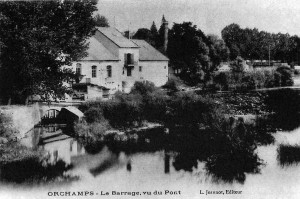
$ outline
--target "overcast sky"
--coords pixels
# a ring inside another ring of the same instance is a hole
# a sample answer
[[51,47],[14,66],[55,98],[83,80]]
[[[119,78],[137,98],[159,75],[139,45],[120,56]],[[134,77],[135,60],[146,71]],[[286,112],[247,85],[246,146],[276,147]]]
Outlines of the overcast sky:
[[127,30],[129,25],[131,31],[135,31],[139,28],[149,28],[154,20],[158,28],[161,23],[161,19],[163,14],[170,23],[169,27],[171,27],[173,22],[180,23],[184,21],[191,21],[206,34],[215,34],[220,35],[223,28],[232,23],[237,23],[243,28],[248,27],[252,28],[256,27],[260,30],[264,30],[277,33],[278,32],[300,35],[300,0],[99,0],[98,5],[99,13],[107,17],[111,26],[115,24],[118,29],[122,31]]

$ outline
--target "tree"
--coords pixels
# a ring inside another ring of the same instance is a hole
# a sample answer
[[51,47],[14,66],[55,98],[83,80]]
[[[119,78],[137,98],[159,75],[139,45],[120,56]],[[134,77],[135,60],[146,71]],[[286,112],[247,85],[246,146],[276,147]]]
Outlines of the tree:
[[171,64],[176,68],[182,69],[181,77],[186,81],[191,84],[196,84],[205,82],[207,78],[205,77],[211,70],[212,65],[210,63],[208,40],[207,38],[201,30],[197,29],[197,27],[190,22],[185,22],[181,24],[175,23],[172,28],[169,32],[169,36],[168,49],[167,53],[171,61]]
[[228,61],[230,52],[229,53],[229,49],[226,45],[224,41],[217,36],[215,35],[208,35],[209,44],[210,48],[210,57],[213,64],[218,66],[222,61]]
[[280,78],[280,80],[277,86],[292,86],[294,84],[292,76],[292,70],[288,67],[283,66],[278,68],[277,67],[276,73],[278,73]]
[[238,56],[235,61],[231,62],[230,67],[232,71],[232,72],[237,73],[239,73],[244,72],[243,59],[239,56]]
[[241,41],[242,41],[241,37],[242,33],[240,26],[236,24],[230,24],[223,29],[221,33],[222,35],[222,37],[228,47],[230,52],[231,52],[230,57],[231,60],[235,59],[237,56],[241,55],[240,49],[241,45]]
[[154,20],[150,28],[151,35],[151,39],[154,47],[158,46],[156,45],[156,41],[158,37],[158,31],[155,23]]
[[0,96],[7,100],[12,99],[15,103],[25,102],[28,96],[36,94],[42,96],[46,99],[63,97],[66,92],[70,92],[70,88],[66,87],[63,82],[71,81],[75,76],[74,72],[62,66],[70,65],[74,61],[86,56],[85,52],[88,47],[87,39],[94,34],[95,24],[92,16],[93,12],[97,10],[95,1],[57,1],[32,1],[28,2],[18,1],[10,1],[0,2],[0,13],[2,17],[0,19],[0,39],[3,44],[0,57],[1,64],[0,73]]
[[269,51],[270,53],[270,60],[279,60],[290,63],[298,62],[299,46],[299,40],[298,36],[291,36],[288,34],[276,33],[278,34],[272,34],[265,31],[260,31],[256,28],[252,29],[248,28],[242,29],[239,25],[235,24],[231,24],[222,29],[222,37],[226,44],[229,48],[230,52],[230,59],[233,60],[238,56],[242,56],[244,59],[257,60],[269,60]]
[[145,28],[139,28],[141,29],[137,29],[139,30],[134,34],[133,39],[141,39],[146,41],[153,46],[155,46],[155,40],[153,40],[153,36],[150,30]]
[[109,24],[107,18],[104,16],[97,14],[94,18],[96,26],[99,27],[109,27]]
[[153,20],[152,26],[151,24],[150,31],[151,33],[154,38],[158,35],[158,31],[155,23]]

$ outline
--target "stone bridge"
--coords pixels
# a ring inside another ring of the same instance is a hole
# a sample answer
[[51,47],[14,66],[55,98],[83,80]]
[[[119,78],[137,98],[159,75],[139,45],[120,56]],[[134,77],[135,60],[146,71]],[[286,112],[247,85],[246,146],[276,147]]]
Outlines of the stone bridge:
[[61,103],[52,103],[49,105],[46,103],[38,102],[33,104],[25,106],[25,105],[0,106],[0,118],[7,118],[4,125],[6,126],[17,134],[16,137],[20,138],[24,137],[27,132],[34,128],[34,126],[40,124],[43,118],[55,118],[59,112],[63,107],[69,106],[73,106],[78,107],[79,104]]

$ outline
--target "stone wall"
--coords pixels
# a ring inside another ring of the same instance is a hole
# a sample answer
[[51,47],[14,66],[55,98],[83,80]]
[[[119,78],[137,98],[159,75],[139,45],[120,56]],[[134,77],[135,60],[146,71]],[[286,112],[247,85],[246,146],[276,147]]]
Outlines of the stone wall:
[[27,132],[31,130],[34,126],[35,125],[39,123],[44,112],[44,107],[39,106],[38,104],[33,104],[35,105],[25,106],[18,105],[6,106],[0,106],[0,115],[2,123],[2,128],[7,131],[1,135],[0,136],[5,137],[9,139],[16,138],[20,138],[24,137]]

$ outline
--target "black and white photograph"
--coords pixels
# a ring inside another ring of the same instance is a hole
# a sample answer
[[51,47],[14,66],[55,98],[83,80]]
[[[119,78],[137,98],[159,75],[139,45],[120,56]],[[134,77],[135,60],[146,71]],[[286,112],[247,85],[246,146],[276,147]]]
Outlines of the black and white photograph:
[[22,0],[0,0],[0,199],[202,199],[300,199],[300,2],[296,0]]

